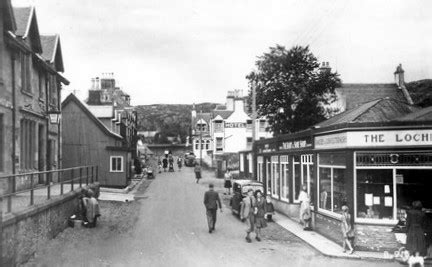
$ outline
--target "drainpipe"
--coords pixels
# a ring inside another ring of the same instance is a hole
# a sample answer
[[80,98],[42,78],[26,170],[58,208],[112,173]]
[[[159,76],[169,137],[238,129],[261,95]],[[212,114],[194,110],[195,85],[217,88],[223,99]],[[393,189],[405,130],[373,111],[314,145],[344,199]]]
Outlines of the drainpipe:
[[12,157],[12,173],[15,174],[16,172],[16,120],[16,93],[15,82],[16,84],[15,77],[15,55],[13,51],[11,54],[11,60],[12,80]]

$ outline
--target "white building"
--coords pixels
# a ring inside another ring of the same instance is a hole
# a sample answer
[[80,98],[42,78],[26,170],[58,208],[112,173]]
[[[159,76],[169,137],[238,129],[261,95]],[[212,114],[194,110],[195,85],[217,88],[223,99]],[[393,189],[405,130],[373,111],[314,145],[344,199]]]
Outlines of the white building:
[[[241,90],[235,90],[233,91],[228,91],[226,105],[217,106],[212,112],[206,113],[197,113],[195,106],[192,111],[192,118],[193,152],[198,159],[202,158],[206,162],[210,164],[216,156],[231,153],[237,153],[243,150],[247,150],[252,148],[252,119],[250,114],[246,111],[246,99],[243,95]],[[255,136],[256,140],[273,137],[272,133],[268,131],[268,121],[264,118],[257,118],[255,125]]]

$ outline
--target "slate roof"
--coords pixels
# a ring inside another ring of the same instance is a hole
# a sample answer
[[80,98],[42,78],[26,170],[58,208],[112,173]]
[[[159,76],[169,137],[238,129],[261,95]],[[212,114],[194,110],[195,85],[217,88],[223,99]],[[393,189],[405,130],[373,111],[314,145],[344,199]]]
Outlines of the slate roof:
[[15,32],[16,30],[16,23],[14,14],[12,6],[10,0],[4,0],[3,6],[4,10],[3,12],[4,18],[4,27],[6,31],[10,31]]
[[315,126],[320,128],[339,124],[350,123],[378,122],[385,122],[394,120],[398,118],[419,110],[419,108],[415,106],[410,105],[402,101],[386,97],[384,98],[373,100],[365,103],[355,108],[348,110],[337,115],[327,120],[317,124]]
[[114,110],[112,105],[86,105],[87,108],[98,118],[112,118],[114,115]]
[[337,91],[343,99],[346,104],[345,110],[349,110],[369,101],[382,98],[389,97],[403,102],[407,102],[403,94],[402,90],[400,90],[396,84],[359,84],[345,83],[341,87],[336,89],[336,93]]
[[104,133],[113,137],[117,139],[123,139],[123,137],[113,132],[104,125],[88,108],[86,104],[79,100],[75,95],[71,93],[62,103],[62,110],[66,106],[71,102],[75,102],[77,106],[81,108],[81,109],[91,120],[95,122],[96,126],[101,129]]
[[226,110],[216,110],[212,112],[213,116],[213,118],[217,117],[218,115],[222,117],[223,119],[227,119],[234,111]]
[[403,117],[397,119],[397,121],[432,121],[432,106],[430,107],[424,108],[409,114]]
[[23,36],[26,34],[28,26],[29,26],[29,21],[32,11],[32,7],[22,7],[18,8],[13,8],[17,27],[15,34],[18,36]]
[[42,57],[52,63],[54,62],[55,52],[57,39],[57,35],[41,35],[42,51],[43,49],[42,56]]

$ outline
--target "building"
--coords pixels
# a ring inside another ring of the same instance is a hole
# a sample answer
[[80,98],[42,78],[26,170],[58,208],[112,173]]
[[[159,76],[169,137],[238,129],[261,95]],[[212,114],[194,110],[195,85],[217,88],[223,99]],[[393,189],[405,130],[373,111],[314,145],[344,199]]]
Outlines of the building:
[[87,105],[81,102],[75,95],[71,94],[62,102],[63,116],[63,135],[64,167],[70,167],[92,165],[99,166],[98,172],[99,181],[103,186],[118,187],[124,187],[128,185],[131,177],[131,161],[132,159],[130,150],[124,146],[124,137],[113,131],[104,123],[95,116],[90,110]]
[[[55,45],[39,34],[39,30],[35,7],[13,8],[9,0],[1,1],[0,32],[0,152],[0,172],[6,175],[9,174],[49,170],[61,168],[62,155],[61,148],[61,123],[59,115],[61,111],[60,102],[62,84],[70,84],[60,73],[64,71],[60,39],[56,34]],[[24,187],[30,182],[26,177],[17,182],[17,187]],[[40,176],[37,183],[46,183],[46,176]]]
[[[247,113],[246,97],[243,97],[241,89],[240,90],[229,91],[226,100],[226,105],[219,105],[213,111],[206,113],[198,112],[194,104],[192,112],[192,124],[193,152],[198,159],[202,159],[211,165],[212,161],[218,158],[222,158],[227,155],[236,155],[239,151],[252,148],[252,140],[253,136],[252,129],[253,126],[251,114]],[[255,125],[256,140],[272,137],[272,133],[268,129],[268,121],[264,118],[257,118]]]
[[130,150],[132,158],[137,158],[137,153],[136,148],[138,139],[137,134],[137,114],[135,108],[130,103],[130,96],[118,87],[113,73],[104,73],[101,78],[97,77],[92,79],[92,83],[87,100],[87,106],[92,113],[108,127],[113,132],[117,133],[123,137],[123,146]]

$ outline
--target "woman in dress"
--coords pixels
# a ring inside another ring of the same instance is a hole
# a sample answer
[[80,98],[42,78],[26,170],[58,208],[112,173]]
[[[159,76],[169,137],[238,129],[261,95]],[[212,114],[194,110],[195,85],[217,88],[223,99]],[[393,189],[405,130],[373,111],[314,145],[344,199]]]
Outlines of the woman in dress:
[[309,195],[307,192],[307,187],[306,185],[302,185],[301,190],[299,194],[298,200],[300,203],[300,212],[299,216],[300,221],[303,226],[304,230],[311,230],[311,216],[310,199]]
[[345,205],[341,207],[343,214],[342,212],[341,225],[341,229],[343,237],[343,242],[342,246],[343,248],[343,252],[346,252],[346,247],[347,245],[350,251],[349,253],[351,254],[355,251],[354,250],[351,243],[349,239],[353,237],[353,232],[354,234],[351,224],[351,217],[349,213],[349,207]]
[[199,183],[199,179],[201,179],[201,166],[197,163],[196,162],[194,169],[195,174],[196,178],[196,183]]
[[230,195],[230,190],[232,186],[232,176],[230,172],[230,170],[227,170],[224,176],[224,186],[227,190],[228,191],[224,194],[226,194]]
[[426,256],[426,242],[424,233],[425,215],[422,209],[422,203],[419,201],[414,201],[412,204],[412,209],[407,211],[407,234],[406,247],[408,251],[409,251],[411,255],[415,254],[417,252],[422,256]]
[[266,202],[260,190],[255,191],[256,199],[255,220],[255,225],[256,239],[257,241],[261,241],[261,229],[267,227],[267,223],[265,219],[266,209]]

